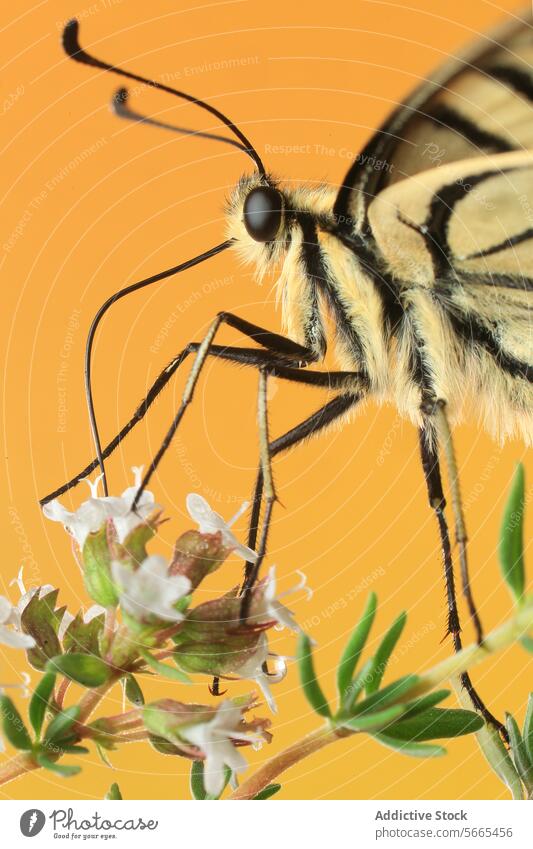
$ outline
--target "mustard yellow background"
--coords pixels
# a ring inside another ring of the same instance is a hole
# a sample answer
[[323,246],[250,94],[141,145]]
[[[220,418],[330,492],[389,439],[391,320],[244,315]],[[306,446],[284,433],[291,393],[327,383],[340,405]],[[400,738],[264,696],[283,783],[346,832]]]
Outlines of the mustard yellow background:
[[[456,1],[289,3],[285,0],[216,2],[117,0],[20,1],[3,6],[1,35],[2,219],[0,245],[2,299],[0,343],[3,359],[1,561],[0,593],[18,598],[9,583],[24,562],[27,585],[55,584],[72,612],[87,601],[66,534],[41,516],[37,500],[81,469],[93,455],[83,392],[83,349],[90,320],[101,302],[120,287],[193,256],[224,238],[223,198],[250,163],[240,152],[205,140],[174,136],[156,128],[124,124],[111,115],[107,103],[121,80],[67,61],[59,47],[62,25],[75,14],[81,19],[81,42],[101,57],[204,97],[231,116],[253,140],[270,170],[294,181],[341,181],[350,161],[395,103],[445,56],[516,8],[515,2]],[[390,409],[369,405],[348,428],[327,434],[275,462],[280,505],[276,507],[268,562],[277,564],[281,590],[294,584],[302,568],[315,592],[309,603],[302,595],[292,607],[316,642],[316,663],[327,691],[333,696],[335,661],[371,587],[381,601],[373,645],[401,609],[409,610],[409,622],[392,662],[391,676],[422,670],[450,653],[450,641],[441,642],[445,628],[444,591],[436,529],[418,463],[416,432]],[[95,398],[104,441],[114,436],[161,368],[190,340],[200,339],[215,311],[224,308],[275,330],[280,326],[270,280],[260,288],[230,252],[120,303],[107,318],[95,345]],[[257,458],[255,419],[256,374],[211,361],[174,447],[169,451],[152,486],[170,518],[152,549],[169,555],[175,536],[190,525],[184,513],[184,496],[198,490],[227,518],[250,494]],[[294,768],[284,776],[281,798],[505,798],[505,790],[487,769],[472,737],[450,744],[448,758],[427,762],[408,759],[379,747],[369,738],[353,736]],[[499,574],[496,544],[504,496],[517,461],[526,457],[522,443],[495,444],[472,423],[456,432],[467,513],[474,589],[487,629],[509,616],[511,604]],[[101,798],[115,779],[127,798],[188,798],[188,763],[137,744],[111,754],[112,771],[91,751],[79,776],[66,781],[40,771],[1,789],[3,798]],[[149,461],[173,415],[184,380],[184,370],[108,464],[112,490],[120,493],[131,480],[130,466]],[[479,689],[500,716],[507,708],[521,718],[532,682],[527,656],[515,647],[474,672]],[[299,691],[295,666],[275,691],[279,705],[272,746],[247,754],[254,765],[318,724]],[[271,391],[271,431],[276,436],[328,399],[325,392],[277,383]],[[143,89],[131,104],[147,114],[194,128],[214,129],[210,117],[168,96]],[[146,695],[210,701],[205,678],[190,688],[159,680],[145,681]],[[240,563],[234,559],[212,578],[204,594],[225,591],[239,580]],[[0,681],[17,682],[26,666],[22,652],[3,651]],[[273,649],[289,655],[295,650],[293,636],[273,631]],[[121,695],[117,686],[100,713],[120,711]],[[83,484],[62,501],[76,507],[89,493]],[[239,334],[222,328],[220,340],[239,345]],[[245,692],[248,685],[237,683],[229,693]]]

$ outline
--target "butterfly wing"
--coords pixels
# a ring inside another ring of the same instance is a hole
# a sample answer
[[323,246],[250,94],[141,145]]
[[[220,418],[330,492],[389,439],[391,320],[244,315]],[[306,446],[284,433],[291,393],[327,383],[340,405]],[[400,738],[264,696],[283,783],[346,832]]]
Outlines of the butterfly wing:
[[345,232],[364,231],[368,226],[367,213],[369,204],[380,191],[414,174],[463,159],[533,147],[533,37],[532,18],[529,13],[520,18],[516,18],[483,37],[464,53],[451,60],[423,83],[395,110],[371,139],[345,176],[335,202],[334,213],[339,229]]

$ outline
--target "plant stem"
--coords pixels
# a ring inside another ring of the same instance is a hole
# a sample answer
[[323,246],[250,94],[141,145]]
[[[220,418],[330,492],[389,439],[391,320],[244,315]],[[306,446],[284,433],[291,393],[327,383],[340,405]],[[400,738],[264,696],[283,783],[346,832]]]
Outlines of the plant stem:
[[427,694],[437,688],[444,682],[470,669],[490,656],[517,641],[533,628],[533,596],[530,596],[517,611],[514,617],[493,631],[486,637],[481,645],[474,643],[466,647],[456,654],[444,660],[422,675],[414,686],[401,697],[400,701],[409,701],[415,697]]
[[17,755],[11,759],[0,768],[0,785],[5,784],[18,778],[30,771],[40,767],[29,753],[24,752]]
[[65,677],[58,688],[56,698],[56,702],[57,708],[61,711],[63,708],[63,704],[66,693],[70,684],[70,679]]
[[87,691],[81,700],[80,705],[80,713],[78,719],[78,723],[85,723],[101,700],[112,686],[119,680],[123,673],[122,672],[111,675],[111,678],[99,687]]
[[[444,682],[454,678],[484,660],[492,654],[507,647],[533,628],[533,597],[529,597],[518,610],[514,617],[488,635],[481,646],[476,643],[470,645],[451,657],[443,661],[421,676],[413,687],[403,695],[399,701],[408,701],[433,691]],[[251,799],[285,770],[322,748],[345,736],[350,736],[352,732],[326,727],[312,733],[273,757],[243,783],[229,798],[239,800]],[[507,780],[513,794],[518,792],[509,774],[502,780]],[[489,758],[490,752],[484,747],[485,755],[490,759],[491,765],[495,768],[495,757]],[[501,772],[504,767],[500,751],[499,768]]]
[[246,780],[228,797],[233,800],[241,800],[252,799],[259,791],[263,789],[288,768],[319,750],[341,738],[345,734],[327,726],[318,729],[276,755],[268,761],[255,773]]

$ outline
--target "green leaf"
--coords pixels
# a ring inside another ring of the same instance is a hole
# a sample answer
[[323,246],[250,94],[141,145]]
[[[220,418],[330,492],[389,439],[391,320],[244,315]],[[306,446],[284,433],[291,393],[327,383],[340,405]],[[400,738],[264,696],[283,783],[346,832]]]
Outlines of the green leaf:
[[365,699],[357,706],[356,713],[368,712],[379,707],[381,709],[397,700],[411,689],[412,689],[419,679],[418,675],[407,675],[398,679]]
[[30,664],[40,671],[44,670],[48,659],[60,654],[61,648],[57,634],[66,607],[55,609],[59,590],[52,590],[40,599],[40,588],[32,597],[21,614],[21,626],[23,631],[34,638],[36,645],[27,651],[27,657]]
[[341,707],[349,698],[348,689],[370,632],[375,617],[377,606],[377,597],[375,593],[371,593],[363,613],[360,619],[347,643],[341,656],[337,672],[337,688]]
[[157,660],[146,650],[142,648],[138,648],[138,652],[148,665],[162,676],[174,680],[190,684],[191,680],[184,672]]
[[61,745],[62,752],[72,754],[89,754],[90,750],[86,747],[77,744],[75,745]]
[[349,719],[342,721],[342,726],[350,729],[354,731],[368,731],[372,729],[387,727],[400,716],[406,712],[406,705],[394,705],[386,709],[367,715],[357,715]]
[[54,689],[56,678],[55,672],[50,671],[45,674],[36,688],[30,702],[29,709],[29,719],[37,737],[39,738],[44,720],[47,708]]
[[499,544],[499,554],[502,573],[516,603],[522,600],[525,588],[525,573],[523,555],[523,527],[525,500],[525,476],[523,464],[518,464],[511,486],[510,493],[504,511]]
[[446,754],[446,749],[441,746],[400,741],[391,737],[387,734],[380,733],[376,733],[371,736],[383,745],[398,752],[412,757],[425,758],[442,756]]
[[297,647],[297,658],[300,676],[301,684],[308,702],[317,714],[327,717],[331,717],[331,712],[328,703],[316,678],[312,656],[311,640],[306,635],[300,634]]
[[530,693],[527,708],[523,731],[523,737],[530,761],[533,763],[533,693]]
[[520,642],[523,648],[530,653],[533,653],[533,638],[529,636],[525,636],[520,639]]
[[404,629],[407,619],[407,614],[403,611],[393,623],[383,638],[374,656],[374,671],[366,686],[366,693],[370,695],[378,690],[389,660],[392,653]]
[[457,737],[476,732],[484,726],[483,720],[476,712],[460,709],[451,709],[431,708],[411,718],[399,720],[388,727],[387,735],[398,740],[409,741],[418,741]]
[[367,682],[372,677],[374,666],[375,658],[370,658],[362,667],[360,671],[346,690],[347,698],[343,712],[344,713],[349,713],[353,710],[353,706],[360,694],[364,689]]
[[32,748],[32,741],[23,721],[17,709],[9,696],[0,696],[0,707],[2,716],[4,733],[9,742],[17,749],[28,750]]
[[282,786],[281,784],[270,784],[253,797],[253,800],[266,800],[278,793]]
[[47,665],[50,670],[55,671],[84,686],[89,688],[98,687],[107,681],[110,675],[110,670],[107,664],[103,660],[96,656],[92,656],[81,653],[71,653],[52,658]]
[[123,684],[126,697],[128,701],[138,707],[144,705],[145,702],[142,690],[139,684],[134,676],[130,674],[124,679]]
[[196,760],[192,762],[190,776],[190,789],[194,800],[205,800],[207,795],[205,791],[203,773],[204,775],[204,768],[203,761]]
[[65,738],[75,722],[78,718],[80,713],[80,706],[71,706],[57,714],[52,720],[46,730],[45,737],[45,745],[60,745],[60,741]]
[[38,754],[36,759],[40,766],[63,777],[71,777],[81,772],[81,767],[76,765],[68,765],[57,763],[52,761],[42,754]]
[[406,704],[406,711],[405,718],[411,718],[433,707],[437,704],[442,701],[450,695],[450,691],[443,689],[414,700]]
[[107,793],[104,798],[107,800],[124,800],[120,790],[118,783],[114,782],[111,785]]
[[514,763],[522,781],[530,794],[533,788],[533,765],[530,760],[527,748],[525,744],[515,719],[510,713],[506,713],[506,727],[509,734],[510,745]]
[[101,760],[107,767],[112,768],[113,767],[105,751],[104,747],[98,742],[94,741],[97,752]]
[[63,647],[66,652],[75,652],[99,656],[99,639],[104,627],[105,617],[105,613],[96,616],[88,622],[84,622],[82,613],[78,612],[76,616],[66,630],[63,640]]

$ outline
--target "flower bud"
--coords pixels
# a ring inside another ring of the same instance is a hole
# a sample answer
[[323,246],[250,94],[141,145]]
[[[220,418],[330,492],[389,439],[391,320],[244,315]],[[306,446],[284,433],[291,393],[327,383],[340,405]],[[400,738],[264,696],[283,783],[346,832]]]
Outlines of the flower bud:
[[195,530],[189,530],[177,539],[169,571],[169,575],[183,575],[190,580],[192,589],[196,588],[207,575],[215,571],[222,565],[232,549],[224,544],[221,532],[211,533],[201,533]]

